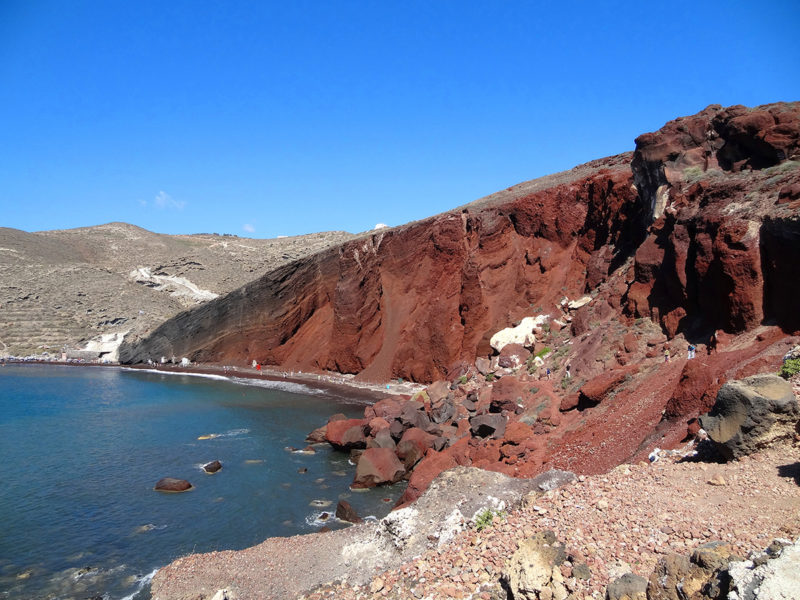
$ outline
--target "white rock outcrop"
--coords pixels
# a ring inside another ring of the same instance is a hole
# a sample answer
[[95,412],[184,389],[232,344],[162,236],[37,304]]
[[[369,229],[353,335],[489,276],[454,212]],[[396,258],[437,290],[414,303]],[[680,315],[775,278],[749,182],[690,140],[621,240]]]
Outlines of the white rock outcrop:
[[548,315],[538,315],[536,316],[523,318],[517,327],[511,327],[500,330],[491,337],[490,342],[491,347],[499,353],[504,346],[513,343],[519,344],[525,347],[531,347],[535,344],[535,339],[534,329],[541,327],[548,319]]

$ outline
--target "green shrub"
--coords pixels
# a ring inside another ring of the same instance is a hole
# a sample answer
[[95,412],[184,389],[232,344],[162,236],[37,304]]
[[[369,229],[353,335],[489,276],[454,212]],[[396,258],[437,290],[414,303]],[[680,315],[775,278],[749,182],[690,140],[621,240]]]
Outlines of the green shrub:
[[459,383],[462,385],[467,383],[468,380],[466,375],[462,375],[459,379]]
[[692,183],[700,180],[703,176],[704,172],[702,168],[698,166],[692,166],[684,169],[683,173],[683,177],[687,182]]
[[551,351],[551,347],[545,347],[535,354],[535,357],[542,358]]
[[488,373],[487,375],[486,373],[485,379],[487,382],[491,382],[495,379],[495,375],[492,373]]
[[506,516],[506,512],[488,508],[487,508],[479,513],[475,521],[476,530],[479,532],[491,526],[494,518],[496,516],[503,518]]
[[783,364],[779,372],[780,376],[786,379],[788,379],[799,373],[800,373],[800,357],[795,359],[787,359]]

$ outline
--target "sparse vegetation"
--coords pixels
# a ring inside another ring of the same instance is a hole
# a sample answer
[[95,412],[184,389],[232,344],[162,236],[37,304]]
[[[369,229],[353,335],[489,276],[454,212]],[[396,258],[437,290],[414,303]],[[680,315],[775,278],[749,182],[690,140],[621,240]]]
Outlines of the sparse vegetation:
[[478,515],[475,521],[476,530],[479,532],[491,526],[495,516],[502,518],[505,518],[506,512],[490,508],[486,508],[480,513]]
[[494,373],[487,373],[485,377],[486,382],[492,382],[495,378],[495,377]]
[[468,380],[466,375],[462,375],[459,379],[459,384],[463,385],[467,383]]
[[787,359],[783,364],[779,372],[780,376],[786,379],[788,379],[799,373],[800,373],[800,358],[793,359]]
[[534,355],[536,356],[534,357],[542,358],[546,355],[551,352],[551,348],[546,346]]

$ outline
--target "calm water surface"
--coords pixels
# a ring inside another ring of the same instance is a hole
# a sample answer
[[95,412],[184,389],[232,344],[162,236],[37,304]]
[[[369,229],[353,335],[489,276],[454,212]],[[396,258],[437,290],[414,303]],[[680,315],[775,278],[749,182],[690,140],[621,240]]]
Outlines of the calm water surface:
[[[401,492],[401,485],[351,494],[349,485],[355,472],[346,455],[319,445],[314,456],[288,452],[285,447],[304,447],[304,437],[336,411],[354,417],[362,415],[363,404],[350,403],[297,384],[263,382],[264,387],[223,380],[109,368],[84,368],[30,365],[0,366],[0,455],[3,467],[0,506],[4,520],[0,535],[0,598],[149,598],[149,580],[157,568],[186,553],[245,548],[270,537],[312,532],[321,527],[320,513],[334,510],[337,500],[344,497],[363,515],[384,516]],[[180,495],[153,492],[156,480],[166,476],[188,479],[196,488]],[[218,458],[224,469],[215,475],[204,474],[201,465]]]

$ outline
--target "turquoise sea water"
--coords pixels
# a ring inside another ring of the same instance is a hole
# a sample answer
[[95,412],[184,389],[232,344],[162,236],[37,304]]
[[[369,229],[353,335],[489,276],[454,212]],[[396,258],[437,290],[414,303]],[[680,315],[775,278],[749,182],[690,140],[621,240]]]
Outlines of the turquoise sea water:
[[[84,368],[31,365],[0,366],[0,455],[3,467],[0,503],[4,523],[0,531],[0,598],[149,598],[149,581],[155,569],[186,553],[249,547],[270,537],[312,532],[321,527],[320,512],[334,512],[337,500],[345,497],[361,515],[384,516],[403,489],[399,486],[354,493],[348,489],[355,470],[346,455],[318,445],[314,456],[290,452],[286,447],[305,447],[304,436],[335,412],[360,417],[364,406],[296,384],[255,382],[268,387],[207,378],[109,368]],[[195,489],[178,495],[153,492],[155,481],[165,476],[189,479]],[[222,472],[206,475],[200,465],[216,459],[223,463]],[[328,521],[332,528],[344,525]]]

